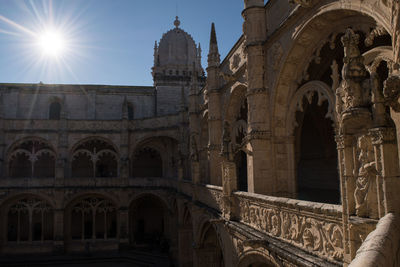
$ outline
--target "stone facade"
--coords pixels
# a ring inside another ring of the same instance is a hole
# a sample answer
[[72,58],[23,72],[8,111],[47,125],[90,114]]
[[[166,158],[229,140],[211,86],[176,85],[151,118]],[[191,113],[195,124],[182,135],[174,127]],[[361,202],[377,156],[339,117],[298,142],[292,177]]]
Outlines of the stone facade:
[[1,84],[0,89],[0,189],[0,250],[3,255],[40,252],[68,254],[73,252],[130,250],[149,246],[163,248],[179,266],[395,266],[399,266],[399,156],[399,109],[400,86],[399,59],[400,1],[370,0],[282,1],[244,0],[242,36],[221,62],[219,53],[216,27],[212,23],[206,80],[200,63],[201,49],[181,27],[177,18],[173,28],[155,46],[153,74],[154,87]]

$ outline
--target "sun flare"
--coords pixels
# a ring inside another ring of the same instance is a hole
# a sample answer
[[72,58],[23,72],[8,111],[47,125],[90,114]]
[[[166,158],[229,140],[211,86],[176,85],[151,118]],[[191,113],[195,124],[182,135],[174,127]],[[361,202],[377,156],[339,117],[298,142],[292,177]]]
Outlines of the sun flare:
[[57,57],[62,55],[65,49],[65,40],[60,32],[53,30],[49,30],[44,32],[39,36],[38,40],[38,44],[39,48],[45,56]]

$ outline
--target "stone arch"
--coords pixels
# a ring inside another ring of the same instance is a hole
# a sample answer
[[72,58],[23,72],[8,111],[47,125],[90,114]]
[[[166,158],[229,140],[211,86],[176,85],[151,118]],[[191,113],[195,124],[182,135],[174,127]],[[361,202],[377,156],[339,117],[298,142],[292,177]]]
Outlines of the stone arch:
[[67,204],[65,208],[64,228],[67,250],[74,250],[76,249],[81,251],[86,249],[87,244],[94,242],[97,240],[116,240],[118,237],[118,205],[112,198],[100,193],[93,193],[85,192],[74,196]]
[[74,177],[117,177],[119,174],[119,153],[117,148],[112,141],[102,137],[95,136],[83,139],[74,145],[70,155],[71,167],[71,175]]
[[246,97],[247,90],[247,86],[246,85],[239,82],[236,82],[227,93],[225,97],[224,103],[226,103],[224,109],[223,107],[224,113],[224,119],[230,123],[231,124],[232,124],[235,117],[239,111],[241,105],[243,101]]
[[292,99],[287,116],[288,124],[288,136],[294,136],[294,153],[291,155],[295,164],[295,178],[297,197],[304,200],[333,203],[337,204],[340,203],[340,189],[338,172],[337,167],[337,155],[336,144],[334,139],[335,133],[335,116],[334,112],[335,102],[335,98],[331,88],[321,81],[313,81],[307,83],[297,91]]
[[55,205],[49,198],[40,194],[24,193],[19,193],[8,197],[2,202],[0,216],[5,219],[1,221],[2,225],[2,230],[5,242],[14,242],[18,244],[37,242],[43,243],[54,239],[54,213]]
[[11,177],[54,177],[55,173],[55,165],[57,156],[56,151],[48,141],[39,137],[27,137],[17,141],[9,147],[7,154],[7,175]]
[[233,149],[233,156],[236,167],[237,179],[238,184],[237,185],[238,190],[243,191],[248,191],[248,174],[247,170],[248,166],[247,161],[248,161],[245,147],[247,142],[246,140],[248,120],[248,107],[246,94],[247,92],[247,87],[243,84],[237,81],[233,86],[226,99],[225,116],[224,120],[228,122],[230,127],[231,137],[231,141]]
[[176,139],[164,136],[158,136],[156,137],[151,137],[146,139],[142,139],[135,147],[132,151],[131,158],[131,176],[134,177],[170,177],[168,178],[176,177],[179,159],[178,150],[178,143]]
[[195,260],[198,266],[216,266],[221,267],[225,266],[224,261],[223,248],[222,244],[221,239],[215,226],[209,221],[204,221],[200,226],[198,234],[200,235],[195,238],[197,239],[196,246],[196,256]]
[[[381,25],[390,33],[390,22],[386,19],[392,17],[388,14],[384,15],[387,12],[385,7],[380,9],[367,4],[357,7],[350,5],[344,5],[337,2],[333,2],[320,7],[319,11],[304,19],[292,35],[293,42],[290,48],[285,50],[289,51],[285,58],[284,62],[273,87],[275,88],[272,94],[272,111],[275,135],[284,135],[287,131],[287,126],[283,111],[287,110],[292,96],[297,89],[299,81],[304,72],[299,66],[307,67],[308,63],[323,41],[329,40],[330,33],[337,33],[343,31],[350,26],[362,28],[369,31],[369,28],[374,28],[377,24]],[[321,36],[321,38],[316,38],[313,36]],[[376,13],[379,9],[380,14]]]
[[238,267],[266,267],[279,266],[281,265],[277,264],[275,260],[267,254],[265,252],[253,249],[246,251],[240,255]]
[[335,97],[334,93],[330,87],[324,83],[320,81],[312,81],[307,83],[298,89],[292,98],[286,118],[287,132],[286,134],[289,136],[293,135],[295,128],[299,126],[296,120],[296,112],[298,111],[303,112],[303,103],[305,98],[310,102],[315,94],[318,98],[318,105],[322,105],[323,102],[328,101],[328,111],[325,117],[331,119],[336,125],[335,106]]
[[156,194],[145,192],[147,193],[142,193],[135,196],[130,203],[129,208],[129,216],[130,242],[132,246],[136,246],[148,249],[160,249],[165,252],[168,252],[173,234],[171,230],[171,220],[173,220],[170,207],[163,198]]

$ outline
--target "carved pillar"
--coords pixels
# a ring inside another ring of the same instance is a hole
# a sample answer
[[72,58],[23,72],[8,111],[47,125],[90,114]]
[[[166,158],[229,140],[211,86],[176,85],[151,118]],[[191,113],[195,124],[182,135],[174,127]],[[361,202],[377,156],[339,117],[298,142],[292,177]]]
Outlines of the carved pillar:
[[245,49],[247,56],[247,70],[248,88],[247,92],[248,114],[248,139],[249,141],[247,149],[252,152],[248,157],[248,188],[249,192],[268,194],[272,194],[275,192],[274,185],[275,183],[272,171],[272,157],[268,157],[271,153],[271,145],[269,124],[268,117],[268,109],[269,95],[265,83],[265,77],[266,69],[265,62],[266,52],[264,46],[267,34],[264,4],[264,0],[245,0],[245,8],[242,13],[244,20]]
[[123,248],[129,245],[129,208],[127,207],[120,207],[118,211],[119,226],[118,229],[119,244],[120,248]]
[[368,82],[366,69],[364,65],[364,60],[358,48],[359,36],[349,28],[341,39],[345,53],[343,71],[343,81],[336,93],[336,110],[338,118],[339,128],[337,139],[342,198],[344,234],[344,245],[345,251],[344,262],[348,264],[355,256],[357,250],[365,238],[374,228],[378,220],[390,212],[398,212],[399,194],[394,193],[400,189],[398,155],[395,131],[385,111],[384,105],[391,105],[395,111],[399,106],[398,101],[400,93],[400,79],[391,77],[386,81],[383,96],[375,73],[372,71]]
[[236,214],[235,205],[235,199],[232,194],[235,191],[237,191],[237,187],[238,181],[237,176],[236,165],[234,162],[227,159],[224,159],[221,164],[222,175],[223,189],[223,209],[222,211],[224,219],[231,220],[238,217],[238,214]]
[[121,122],[121,134],[120,153],[119,168],[119,172],[117,175],[123,179],[124,183],[124,184],[128,185],[129,173],[129,165],[130,167],[129,158],[129,123],[128,118],[127,116],[123,116],[123,118]]
[[65,111],[63,111],[59,123],[58,140],[57,151],[57,155],[55,171],[55,182],[56,186],[64,186],[64,178],[69,176],[68,173],[69,169],[68,167],[69,163],[68,160],[71,160],[68,154],[69,153],[68,146],[68,122],[66,116]]
[[55,209],[54,212],[54,248],[56,253],[58,253],[62,254],[64,251],[64,210],[60,209]]
[[220,144],[222,131],[220,91],[219,90],[219,75],[220,55],[219,55],[217,42],[214,23],[213,23],[211,28],[210,47],[208,57],[208,64],[207,71],[208,75],[207,79],[208,95],[209,99],[208,104],[208,109],[209,113],[208,120],[209,137],[210,169],[210,183],[214,185],[221,185],[221,177],[220,164],[221,160],[220,151]]

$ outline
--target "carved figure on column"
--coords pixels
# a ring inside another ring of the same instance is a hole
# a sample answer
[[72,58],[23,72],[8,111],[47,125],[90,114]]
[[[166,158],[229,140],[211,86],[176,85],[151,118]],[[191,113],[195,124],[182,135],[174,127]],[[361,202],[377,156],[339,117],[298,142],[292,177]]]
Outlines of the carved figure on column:
[[354,194],[356,205],[356,212],[357,216],[364,217],[368,216],[369,203],[368,199],[372,193],[371,191],[375,188],[371,185],[375,178],[377,174],[375,159],[372,144],[371,138],[366,135],[359,137],[357,144],[358,156],[357,156],[359,168],[356,175],[356,188]]
[[227,161],[231,160],[232,149],[231,148],[231,143],[230,126],[228,122],[226,121],[224,121],[223,131],[222,135],[221,150],[221,156],[225,158]]
[[193,135],[191,136],[190,145],[191,145],[190,150],[190,159],[193,161],[198,161],[198,152],[196,140],[195,135]]

